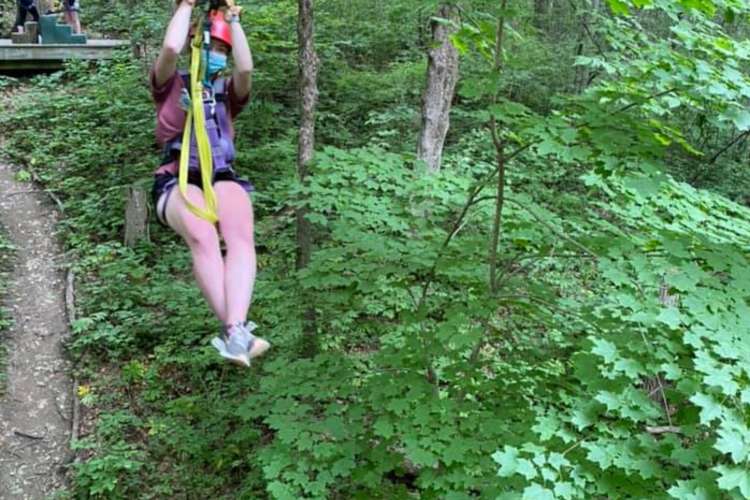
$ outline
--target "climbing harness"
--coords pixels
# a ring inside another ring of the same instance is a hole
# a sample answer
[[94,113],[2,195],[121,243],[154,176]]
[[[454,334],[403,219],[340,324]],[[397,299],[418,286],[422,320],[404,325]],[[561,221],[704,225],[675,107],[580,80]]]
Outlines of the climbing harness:
[[[185,128],[183,132],[179,166],[178,187],[188,209],[197,216],[213,223],[218,222],[217,209],[217,199],[212,183],[214,170],[212,148],[206,126],[204,87],[208,88],[210,110],[214,115],[216,105],[214,92],[208,71],[212,22],[216,16],[221,15],[217,9],[220,5],[219,1],[211,0],[204,19],[202,37],[195,36],[191,44],[191,59],[189,77],[190,106],[186,114]],[[191,203],[187,195],[188,175],[193,124],[194,128],[205,204],[205,210]],[[228,7],[234,7],[234,0],[221,0]],[[205,51],[205,57],[201,57],[201,50]],[[220,125],[220,129],[226,128]]]
[[[233,129],[228,106],[228,80],[220,78],[210,83],[211,87],[203,90],[202,98],[204,107],[205,125],[211,150],[214,174],[223,171],[231,170],[231,163],[235,157],[235,152],[232,140]],[[188,90],[191,86],[189,72],[180,72],[179,76],[183,82],[183,88],[179,99],[180,107],[186,112],[192,110],[192,98]],[[182,149],[182,131],[180,135],[167,142],[165,147],[163,164],[169,163]],[[190,148],[189,167],[191,171],[199,169],[199,159],[195,142],[194,141]]]

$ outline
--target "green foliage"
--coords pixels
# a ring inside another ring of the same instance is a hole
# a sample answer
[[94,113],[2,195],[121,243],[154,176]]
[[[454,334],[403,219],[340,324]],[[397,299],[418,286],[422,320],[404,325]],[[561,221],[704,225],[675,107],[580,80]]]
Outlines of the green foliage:
[[4,90],[9,89],[17,85],[18,80],[14,78],[6,76],[2,75],[4,76],[0,76],[0,90]]
[[[560,393],[558,402],[542,405],[543,417],[533,429],[539,437],[520,447],[508,445],[494,455],[499,475],[523,481],[507,488],[529,498],[579,498],[595,494],[610,497],[659,497],[667,484],[671,495],[692,494],[746,496],[746,446],[744,442],[748,405],[740,397],[748,379],[745,335],[748,297],[745,281],[748,211],[744,207],[671,181],[661,173],[668,146],[695,156],[701,155],[674,121],[667,123],[673,109],[688,105],[708,111],[715,124],[728,123],[739,133],[745,129],[743,106],[747,84],[734,65],[748,54],[742,46],[727,39],[716,24],[700,16],[689,23],[675,19],[674,38],[649,39],[623,4],[610,2],[611,9],[626,18],[609,20],[604,26],[614,50],[596,63],[609,75],[586,96],[568,103],[565,112],[546,118],[543,134],[513,107],[493,110],[514,140],[559,163],[585,162],[596,166],[583,176],[589,198],[587,235],[579,240],[596,259],[598,295],[582,302],[566,299],[557,305],[580,321],[589,340],[575,343],[570,361],[571,389]],[[493,94],[498,89],[492,80],[481,81],[473,95]],[[466,35],[480,52],[493,46],[470,32]],[[660,305],[659,298],[679,297],[678,305]],[[685,436],[679,440],[652,429],[665,429]],[[675,14],[674,3],[658,4],[667,14]],[[644,54],[645,43],[650,43],[647,59],[630,54]],[[545,466],[555,455],[558,468]],[[709,3],[691,7],[711,11]],[[617,115],[619,127],[612,125],[612,115]],[[656,377],[656,390],[646,383]]]
[[[750,378],[747,338],[750,211],[718,195],[696,189],[678,179],[720,180],[741,199],[744,177],[723,178],[706,163],[731,137],[748,131],[747,44],[712,15],[728,9],[743,17],[744,7],[706,2],[607,2],[613,14],[577,12],[556,4],[543,14],[512,1],[502,13],[495,2],[470,2],[454,42],[462,50],[462,77],[452,133],[441,172],[426,177],[412,155],[429,19],[436,7],[405,0],[390,5],[332,0],[319,3],[319,51],[322,61],[319,145],[308,183],[295,182],[296,96],[293,4],[265,1],[249,7],[245,20],[256,55],[255,100],[237,123],[238,169],[254,181],[260,271],[251,315],[275,349],[247,373],[221,364],[207,344],[218,327],[192,281],[188,252],[174,235],[152,226],[155,241],[130,249],[119,244],[126,184],[147,183],[158,156],[152,137],[153,111],[145,85],[145,65],[125,54],[110,63],[69,65],[64,73],[34,79],[34,88],[13,99],[14,112],[0,117],[9,150],[20,165],[33,168],[65,204],[64,238],[76,261],[79,315],[69,347],[87,389],[81,402],[95,410],[95,430],[77,445],[86,459],[75,466],[71,498],[144,498],[740,498],[748,497]],[[153,1],[140,10],[92,0],[89,13],[109,11],[91,22],[98,30],[127,31],[143,43],[157,42],[168,13]],[[495,119],[507,159],[496,283],[488,283],[488,249],[495,213],[496,150],[485,125]],[[315,230],[315,253],[307,269],[294,271],[294,203],[302,194]],[[313,305],[320,353],[309,358],[300,352],[301,312]],[[507,27],[502,71],[493,70],[497,20],[502,17]],[[739,146],[716,158],[717,172],[737,172],[743,160]],[[553,20],[571,28],[585,22],[589,32],[574,36],[551,26]]]
[[[143,467],[142,457],[140,453],[130,445],[122,441],[118,441],[108,446],[106,455],[89,459],[88,461],[76,465],[76,480],[79,491],[89,498],[104,498],[121,499],[130,498],[138,492],[136,477]],[[90,450],[95,447],[86,440],[81,440],[75,446],[75,450]]]
[[105,33],[114,38],[130,39],[135,44],[145,44],[162,38],[164,26],[168,23],[171,10],[164,8],[164,3],[152,1],[129,1],[123,2],[115,8],[111,3],[105,0],[89,0],[82,7],[81,14],[82,30],[95,38],[101,33]]
[[[420,62],[407,61],[395,63],[388,67],[374,70],[368,68],[355,71],[338,69],[331,81],[326,80],[327,73],[322,74],[323,95],[319,118],[324,143],[358,146],[365,144],[378,144],[398,150],[404,147],[403,137],[414,129],[418,122],[417,109],[425,72],[425,65]],[[359,132],[353,136],[352,129]],[[413,149],[407,144],[408,149]]]
[[[729,491],[740,484],[739,469],[731,469],[731,464],[743,465],[748,451],[742,439],[747,425],[747,402],[740,397],[747,380],[748,351],[743,340],[747,314],[746,255],[748,210],[680,184],[667,183],[647,194],[629,187],[631,178],[611,177],[601,184],[614,191],[619,202],[605,204],[611,217],[604,223],[613,242],[626,238],[627,246],[603,244],[599,268],[609,293],[581,310],[597,335],[590,338],[590,347],[573,356],[572,369],[583,391],[566,403],[567,409],[555,408],[552,413],[556,423],[551,432],[544,428],[536,429],[545,448],[534,459],[557,452],[567,456],[570,477],[580,493],[595,491],[610,496],[637,493],[645,497],[657,496],[663,485],[674,485],[670,493],[678,499],[696,470],[712,469],[720,475],[704,474],[699,482],[690,482],[690,492],[700,489],[718,495],[716,487]],[[677,427],[683,439],[655,436],[647,430],[661,426]],[[662,379],[650,400],[640,387],[645,379],[656,376]],[[679,305],[670,307],[659,304],[660,293],[679,297]],[[721,219],[729,214],[737,224],[729,234]],[[501,476],[523,473],[508,466],[500,469]],[[555,477],[546,483],[549,487],[561,485],[565,477]],[[625,483],[611,482],[618,474]],[[524,476],[531,486],[535,477]],[[705,206],[709,212],[694,209]],[[606,426],[596,424],[606,419]]]

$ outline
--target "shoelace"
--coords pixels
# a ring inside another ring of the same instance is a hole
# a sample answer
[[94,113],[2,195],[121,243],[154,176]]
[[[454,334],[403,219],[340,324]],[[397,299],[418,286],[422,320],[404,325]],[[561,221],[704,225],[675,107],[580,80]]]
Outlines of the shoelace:
[[225,328],[226,342],[228,343],[233,336],[237,334],[245,334],[236,338],[240,341],[244,348],[250,349],[256,337],[251,332],[251,331],[244,322],[238,322],[224,327]]

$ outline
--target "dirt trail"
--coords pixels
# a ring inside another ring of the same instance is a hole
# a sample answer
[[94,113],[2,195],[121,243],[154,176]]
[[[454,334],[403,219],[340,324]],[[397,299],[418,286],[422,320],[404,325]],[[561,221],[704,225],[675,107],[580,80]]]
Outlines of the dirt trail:
[[60,252],[55,233],[56,213],[45,196],[28,183],[16,182],[12,167],[0,163],[0,222],[7,231],[8,239],[15,245],[16,253],[8,289],[4,291],[4,303],[15,323],[3,340],[8,351],[6,395],[0,401],[0,500],[43,499],[51,495],[63,485],[63,465],[68,453],[71,424],[71,385],[61,343],[68,330],[65,304],[63,275],[60,269]]

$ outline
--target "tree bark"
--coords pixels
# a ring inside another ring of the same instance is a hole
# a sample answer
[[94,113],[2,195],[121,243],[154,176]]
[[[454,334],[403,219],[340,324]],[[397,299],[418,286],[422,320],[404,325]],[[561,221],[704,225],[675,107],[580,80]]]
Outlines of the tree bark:
[[[428,172],[435,172],[440,169],[443,146],[449,127],[449,117],[456,84],[458,76],[458,54],[449,37],[455,32],[455,27],[437,22],[432,20],[432,47],[428,51],[428,65],[426,79],[426,85],[422,98],[422,125],[417,150],[418,159],[426,161]],[[450,20],[457,20],[458,16],[457,10],[454,6],[443,4],[438,8],[437,17]]]
[[127,187],[127,201],[125,217],[124,245],[133,248],[141,239],[149,240],[148,225],[148,197],[146,191],[141,188],[134,186]]
[[[314,31],[313,0],[298,0],[299,89],[300,97],[300,124],[298,144],[297,170],[300,183],[304,184],[309,174],[308,167],[314,156],[315,132],[315,111],[318,99],[317,77],[319,61],[315,50]],[[308,266],[312,252],[312,228],[310,222],[306,219],[307,209],[301,206],[296,212],[297,234],[296,269],[300,270]],[[315,310],[312,305],[308,305],[303,314],[303,348],[308,356],[315,354],[317,343],[315,337]],[[310,300],[303,300],[310,304]]]
[[[313,0],[299,0],[298,38],[299,42],[299,88],[301,107],[301,116],[298,145],[297,169],[300,182],[304,183],[308,175],[308,166],[314,155],[315,111],[318,99],[317,79],[318,67],[318,60],[314,44],[314,31]],[[296,269],[306,268],[310,260],[312,245],[312,237],[310,224],[305,217],[306,209],[301,208],[297,210],[297,248]]]
[[[489,262],[489,289],[492,294],[496,294],[498,289],[497,272],[498,246],[502,228],[502,218],[505,198],[504,197],[506,167],[507,159],[505,155],[505,142],[500,133],[495,116],[491,112],[490,123],[490,131],[495,148],[498,177],[496,189],[496,204],[488,258]],[[499,75],[503,65],[503,43],[504,37],[505,11],[507,4],[507,0],[502,0],[501,9],[501,14],[498,20],[496,31],[494,66],[493,71]],[[496,92],[492,100],[493,106],[499,100]]]
[[547,25],[549,6],[548,0],[533,0],[534,8],[533,25],[543,32]]

